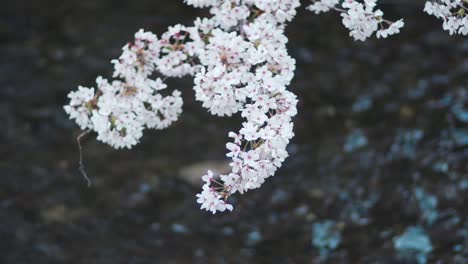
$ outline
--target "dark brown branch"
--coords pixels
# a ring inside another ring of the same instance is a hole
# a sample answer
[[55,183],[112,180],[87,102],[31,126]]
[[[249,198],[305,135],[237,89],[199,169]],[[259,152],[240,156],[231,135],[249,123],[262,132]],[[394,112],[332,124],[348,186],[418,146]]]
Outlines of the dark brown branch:
[[87,130],[83,132],[76,138],[79,149],[79,166],[78,168],[80,172],[87,182],[88,187],[91,187],[92,183],[91,179],[87,175],[83,161],[83,152],[81,143],[81,139],[85,136],[91,132],[91,130]]

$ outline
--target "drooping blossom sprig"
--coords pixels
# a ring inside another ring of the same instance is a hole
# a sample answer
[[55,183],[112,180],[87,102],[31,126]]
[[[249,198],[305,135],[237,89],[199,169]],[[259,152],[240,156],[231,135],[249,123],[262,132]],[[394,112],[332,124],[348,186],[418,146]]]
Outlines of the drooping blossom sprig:
[[[286,47],[287,39],[284,34],[284,23],[292,19],[295,14],[295,10],[299,5],[298,1],[284,0],[286,1],[233,1],[228,5],[215,6],[210,10],[216,14],[219,8],[241,10],[237,12],[221,11],[240,14],[228,22],[214,23],[220,25],[211,32],[211,38],[204,51],[199,54],[201,69],[195,76],[195,85],[196,99],[202,101],[204,106],[214,115],[227,116],[240,112],[245,121],[238,133],[230,132],[229,136],[233,141],[226,144],[228,151],[227,156],[232,159],[230,173],[216,176],[209,171],[203,178],[205,182],[201,192],[197,195],[201,208],[213,212],[234,209],[226,200],[235,193],[243,193],[249,190],[259,188],[269,176],[273,176],[287,156],[286,148],[293,135],[291,118],[297,113],[296,106],[297,100],[295,95],[286,89],[294,75],[295,61],[288,54]],[[237,25],[233,31],[226,29],[233,25]],[[220,19],[215,16],[214,21]]]

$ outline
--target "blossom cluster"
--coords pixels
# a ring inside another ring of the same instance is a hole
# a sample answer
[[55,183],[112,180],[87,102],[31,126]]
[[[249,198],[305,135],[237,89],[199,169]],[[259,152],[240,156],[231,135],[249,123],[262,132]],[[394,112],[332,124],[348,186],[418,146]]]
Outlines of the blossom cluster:
[[404,24],[403,20],[401,19],[395,22],[392,22],[383,18],[384,13],[379,9],[375,9],[377,4],[377,0],[364,0],[360,2],[356,0],[344,0],[341,5],[341,7],[337,7],[341,1],[338,0],[310,0],[313,2],[306,8],[309,10],[317,14],[333,10],[341,12],[342,22],[346,28],[350,30],[350,36],[357,40],[363,41],[370,37],[375,32],[377,38],[382,38],[399,33]]
[[71,119],[74,119],[81,128],[97,132],[97,139],[116,148],[130,148],[138,143],[143,133],[144,128],[164,129],[177,119],[182,110],[182,99],[179,91],[173,91],[171,95],[163,96],[159,92],[167,87],[160,78],[154,80],[149,77],[153,71],[160,52],[161,46],[153,34],[141,30],[135,34],[135,42],[123,46],[123,52],[120,58],[112,61],[114,65],[114,76],[121,79],[110,82],[100,76],[96,80],[97,88],[78,87],[78,90],[69,94],[70,102],[65,108]]
[[443,20],[443,29],[449,32],[450,35],[456,34],[467,35],[468,33],[468,18],[466,13],[468,10],[467,5],[467,1],[463,0],[438,0],[434,1],[427,1],[425,5],[424,10],[427,14],[432,15],[438,18]]

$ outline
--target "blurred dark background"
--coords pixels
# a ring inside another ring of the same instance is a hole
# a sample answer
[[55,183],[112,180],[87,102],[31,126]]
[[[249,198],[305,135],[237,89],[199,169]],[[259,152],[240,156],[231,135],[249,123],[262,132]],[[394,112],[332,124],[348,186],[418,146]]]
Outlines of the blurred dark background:
[[146,131],[141,143],[132,150],[116,150],[95,140],[94,134],[83,140],[86,169],[94,184],[88,188],[78,169],[78,148],[75,140],[80,131],[61,109],[68,102],[66,95],[79,85],[92,86],[97,75],[111,77],[112,67],[110,60],[119,56],[120,49],[140,27],[161,34],[168,26],[179,23],[189,25],[198,16],[209,16],[209,11],[189,8],[180,1],[136,0],[47,0],[37,1],[2,1],[0,11],[0,263],[113,263],[425,263],[468,263],[468,225],[467,221],[468,159],[468,38],[449,35],[435,18],[422,13],[424,1],[383,1],[382,8],[391,19],[404,18],[406,25],[401,34],[385,40],[371,39],[364,43],[352,41],[336,13],[315,15],[301,8],[297,17],[287,28],[290,52],[297,61],[296,77],[290,89],[300,97],[299,113],[295,120],[295,136],[289,148],[290,156],[280,170],[262,188],[233,199],[234,213],[212,215],[198,209],[195,196],[201,186],[196,179],[204,169],[224,166],[226,132],[239,129],[241,119],[212,117],[195,101],[190,78],[168,81],[169,87],[182,90],[185,102],[183,115],[176,124],[164,131]]

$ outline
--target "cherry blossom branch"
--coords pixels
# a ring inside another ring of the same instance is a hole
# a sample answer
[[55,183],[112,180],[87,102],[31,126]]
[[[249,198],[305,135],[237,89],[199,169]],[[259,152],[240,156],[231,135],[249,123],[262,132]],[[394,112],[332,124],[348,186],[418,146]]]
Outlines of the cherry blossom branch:
[[[130,148],[138,143],[145,129],[164,129],[177,120],[182,111],[183,104],[180,91],[174,90],[170,95],[164,96],[160,92],[168,87],[164,82],[169,77],[179,78],[188,75],[194,76],[195,99],[214,116],[229,116],[240,113],[244,120],[239,131],[227,134],[233,141],[226,144],[227,152],[226,156],[231,159],[231,172],[224,175],[215,175],[210,171],[202,177],[204,184],[200,193],[196,195],[201,208],[213,213],[234,210],[228,198],[236,193],[242,194],[250,190],[258,188],[277,171],[288,156],[286,148],[294,135],[292,119],[297,113],[297,97],[287,89],[294,75],[296,61],[289,56],[286,46],[288,40],[284,31],[286,24],[293,19],[300,4],[299,0],[184,0],[189,6],[210,8],[211,18],[197,18],[192,26],[174,25],[159,37],[152,33],[141,30],[136,33],[134,42],[125,45],[119,58],[112,61],[114,72],[112,82],[99,76],[96,80],[96,88],[79,87],[68,95],[70,102],[64,108],[71,119],[75,120],[82,130],[97,132],[97,139],[116,148]],[[397,34],[404,25],[403,19],[393,22],[383,18],[383,12],[376,8],[377,0],[313,0],[307,8],[317,14],[332,10],[339,12],[344,26],[350,30],[350,37],[363,41],[375,33],[378,38]],[[426,2],[425,12],[444,20],[444,28],[451,33],[468,34],[465,0],[439,0]],[[78,140],[80,151],[80,171],[90,183],[84,170],[80,136]]]

